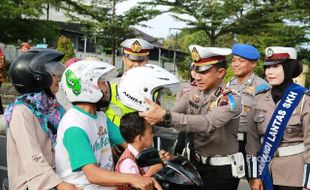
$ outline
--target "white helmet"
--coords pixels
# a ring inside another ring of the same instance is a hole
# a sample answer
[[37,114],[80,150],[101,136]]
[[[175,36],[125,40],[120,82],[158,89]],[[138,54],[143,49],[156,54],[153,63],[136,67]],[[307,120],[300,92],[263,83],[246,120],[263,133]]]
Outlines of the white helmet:
[[112,65],[105,62],[89,60],[82,60],[77,62],[76,62],[68,67],[65,71],[62,77],[61,81],[61,85],[65,92],[66,96],[70,102],[82,102],[97,103],[103,96],[102,92],[98,86],[98,82],[99,78],[106,81],[110,79],[114,76],[116,76],[116,71]]
[[163,68],[156,65],[148,64],[142,67],[136,67],[131,69],[124,73],[120,80],[119,84],[117,88],[118,92],[118,96],[121,102],[125,105],[129,107],[138,111],[146,111],[149,107],[145,102],[144,98],[146,97],[156,102],[160,98],[160,93],[162,89],[168,89],[172,92],[177,92],[180,82],[178,78],[174,75]]

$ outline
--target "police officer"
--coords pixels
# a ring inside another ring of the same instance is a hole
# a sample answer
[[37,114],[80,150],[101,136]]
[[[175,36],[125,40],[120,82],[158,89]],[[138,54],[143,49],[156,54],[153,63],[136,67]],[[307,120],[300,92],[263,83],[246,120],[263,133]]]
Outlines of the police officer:
[[225,69],[227,65],[226,56],[230,54],[231,50],[227,48],[204,47],[196,45],[190,45],[190,49],[194,64],[193,70],[196,71],[194,75],[197,87],[184,96],[177,102],[173,111],[166,110],[148,99],[145,100],[151,105],[148,111],[139,113],[151,124],[162,122],[173,127],[178,130],[186,132],[191,132],[195,133],[194,144],[196,151],[196,159],[194,162],[204,182],[204,189],[210,190],[215,189],[228,190],[237,189],[239,177],[244,176],[244,162],[242,153],[238,153],[237,131],[238,125],[238,117],[241,112],[241,101],[239,96],[226,88],[223,79],[226,73]]
[[[153,47],[150,43],[142,39],[134,38],[132,39],[127,39],[121,43],[121,47],[123,47],[123,55],[124,71],[126,71],[134,67],[143,66],[148,62],[149,58],[150,50],[154,48]],[[119,101],[117,93],[117,86],[119,82],[119,78],[111,82],[111,101],[107,110],[106,109],[106,113],[108,117],[112,122],[118,126],[120,125],[120,120],[121,116],[127,113],[134,111],[134,110],[129,108],[125,106]]]
[[[194,155],[192,154],[190,154],[190,152],[194,152],[193,139],[193,134],[188,132],[179,132],[177,137],[176,146],[175,144],[174,154],[179,154],[183,155],[189,159],[187,160],[192,160]],[[192,90],[196,87],[194,86],[196,86],[194,77],[195,71],[192,70],[194,65],[192,63],[190,66],[189,76],[190,74],[190,80],[183,85],[181,89],[178,93],[176,97],[176,101],[180,100],[183,96],[187,94]]]
[[[259,91],[255,98],[255,102],[248,116],[248,121],[247,142],[246,147],[248,167],[249,167],[248,176],[250,179],[250,185],[252,189],[264,189],[287,190],[310,189],[310,182],[309,178],[310,168],[310,127],[310,97],[306,90],[293,82],[293,78],[297,77],[302,71],[302,66],[297,60],[297,54],[295,48],[285,47],[268,47],[266,50],[266,56],[264,66],[267,81],[271,84],[271,89]],[[301,90],[301,92],[295,93],[296,89]]]
[[242,99],[242,113],[239,120],[238,137],[239,147],[241,152],[245,155],[245,142],[247,126],[247,119],[246,115],[251,109],[252,105],[254,101],[255,92],[265,89],[269,88],[267,82],[261,78],[255,75],[253,71],[257,64],[257,60],[261,57],[258,51],[255,47],[247,44],[234,44],[232,48],[232,52],[233,56],[232,60],[232,64],[231,66],[235,76],[228,82],[227,86],[232,89],[239,93]]

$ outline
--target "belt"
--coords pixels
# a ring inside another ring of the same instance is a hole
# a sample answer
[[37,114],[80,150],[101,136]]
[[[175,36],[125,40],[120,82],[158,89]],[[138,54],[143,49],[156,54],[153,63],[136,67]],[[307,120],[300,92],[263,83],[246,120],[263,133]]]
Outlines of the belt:
[[226,157],[222,156],[208,157],[200,156],[202,155],[196,155],[196,159],[197,157],[198,156],[200,157],[200,160],[196,160],[202,163],[203,164],[210,164],[212,166],[218,166],[231,165],[233,162],[232,156],[234,155],[224,156]]
[[275,157],[281,157],[294,155],[299,154],[303,152],[304,152],[305,148],[304,143],[300,143],[300,144],[293,145],[291,146],[283,147],[279,147],[275,154]]
[[[299,143],[299,144],[283,147],[279,147],[275,153],[274,157],[279,157],[290,156],[302,153],[303,151],[304,153],[305,148],[304,143]],[[263,137],[261,137],[261,144],[263,141]]]

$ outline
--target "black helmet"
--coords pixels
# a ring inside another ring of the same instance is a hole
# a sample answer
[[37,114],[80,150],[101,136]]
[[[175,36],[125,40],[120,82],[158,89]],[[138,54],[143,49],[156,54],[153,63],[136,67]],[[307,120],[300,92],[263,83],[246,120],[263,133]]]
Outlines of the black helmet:
[[12,82],[18,92],[22,94],[36,92],[40,91],[49,87],[52,83],[52,78],[51,74],[52,70],[55,70],[55,67],[59,67],[60,63],[64,67],[60,62],[64,55],[60,52],[50,49],[33,49],[23,53],[17,57],[10,67],[9,72]]

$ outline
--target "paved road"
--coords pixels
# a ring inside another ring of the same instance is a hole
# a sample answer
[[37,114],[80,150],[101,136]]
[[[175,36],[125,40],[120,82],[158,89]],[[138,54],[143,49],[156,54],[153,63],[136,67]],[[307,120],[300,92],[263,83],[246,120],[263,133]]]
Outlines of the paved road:
[[246,179],[241,179],[239,185],[238,190],[251,190],[248,183]]

